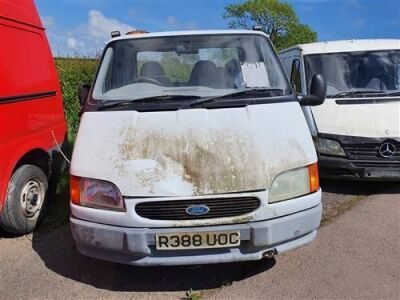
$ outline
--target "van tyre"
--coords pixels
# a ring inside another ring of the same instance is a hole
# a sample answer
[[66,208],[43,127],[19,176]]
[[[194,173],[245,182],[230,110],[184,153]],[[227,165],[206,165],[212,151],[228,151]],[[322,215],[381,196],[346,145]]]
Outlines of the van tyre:
[[33,231],[34,230],[40,216],[48,187],[48,182],[45,173],[39,168],[33,165],[23,165],[16,170],[12,176],[7,189],[6,200],[0,214],[0,226],[7,232],[15,234],[25,234]]

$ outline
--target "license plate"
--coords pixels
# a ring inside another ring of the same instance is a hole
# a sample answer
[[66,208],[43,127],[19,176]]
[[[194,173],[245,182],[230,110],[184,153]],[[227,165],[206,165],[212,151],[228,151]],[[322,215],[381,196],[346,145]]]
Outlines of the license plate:
[[223,232],[199,232],[183,233],[161,234],[156,234],[155,238],[156,240],[156,250],[168,250],[191,249],[219,248],[240,246],[240,231],[225,231]]

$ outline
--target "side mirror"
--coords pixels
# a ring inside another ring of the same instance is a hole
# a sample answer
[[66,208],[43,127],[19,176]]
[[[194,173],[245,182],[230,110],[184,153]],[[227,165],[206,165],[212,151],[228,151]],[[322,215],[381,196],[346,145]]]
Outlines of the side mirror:
[[89,93],[91,86],[92,85],[85,84],[80,87],[78,92],[79,98],[79,100],[81,107],[83,106],[89,94]]
[[311,82],[310,95],[301,96],[297,97],[299,98],[299,102],[301,106],[315,106],[323,104],[325,100],[327,88],[327,86],[326,82],[324,78],[321,74],[315,74],[312,78]]

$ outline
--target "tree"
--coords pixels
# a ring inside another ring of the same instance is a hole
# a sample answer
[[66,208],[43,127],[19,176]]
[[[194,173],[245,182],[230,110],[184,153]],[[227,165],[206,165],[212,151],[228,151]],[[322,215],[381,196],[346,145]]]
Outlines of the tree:
[[279,50],[289,47],[296,44],[313,42],[317,40],[317,33],[312,30],[308,25],[301,24],[296,13],[291,4],[277,0],[249,0],[239,4],[232,4],[227,6],[223,15],[224,19],[232,19],[229,23],[229,28],[236,28],[251,29],[254,25],[261,26],[262,30],[268,34],[275,47]]

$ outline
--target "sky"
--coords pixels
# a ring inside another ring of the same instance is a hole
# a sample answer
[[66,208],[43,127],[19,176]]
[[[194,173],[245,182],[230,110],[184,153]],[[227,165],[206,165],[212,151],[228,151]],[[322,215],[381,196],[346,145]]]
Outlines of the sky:
[[[133,29],[144,29],[151,32],[177,30],[210,29],[223,29],[228,28],[228,20],[223,19],[222,15],[227,5],[242,2],[239,0],[35,0],[37,6],[48,35],[54,56],[66,56],[81,55],[92,56],[100,51],[104,44],[110,37],[110,31],[119,30],[124,33]],[[324,41],[345,39],[384,38],[400,38],[400,0],[287,0],[294,8],[301,22],[307,24],[318,33],[318,41]]]

